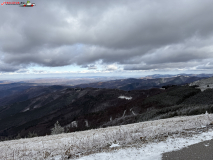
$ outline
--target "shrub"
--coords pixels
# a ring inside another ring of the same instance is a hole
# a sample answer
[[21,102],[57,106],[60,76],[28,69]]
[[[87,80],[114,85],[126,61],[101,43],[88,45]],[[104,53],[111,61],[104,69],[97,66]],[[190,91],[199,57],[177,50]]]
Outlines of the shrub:
[[29,132],[27,138],[29,138],[38,137],[37,133],[33,132],[31,132],[33,133]]

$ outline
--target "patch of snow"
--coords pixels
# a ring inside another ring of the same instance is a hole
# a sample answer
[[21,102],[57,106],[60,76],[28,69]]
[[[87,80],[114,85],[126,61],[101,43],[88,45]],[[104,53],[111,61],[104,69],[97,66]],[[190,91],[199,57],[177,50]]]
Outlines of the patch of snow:
[[74,121],[70,124],[72,124],[72,127],[78,127],[77,121]]
[[117,98],[130,100],[133,98],[131,97],[124,96],[120,96]]
[[110,146],[110,148],[119,147],[121,146],[118,144],[111,143],[113,144]]
[[85,120],[85,126],[88,127],[89,127],[88,122],[88,120]]
[[40,107],[40,105],[35,105],[33,108],[35,109]]
[[70,128],[73,127],[71,128],[78,127],[78,125],[77,121],[74,121],[69,124],[63,127]]
[[22,112],[25,112],[31,109],[29,108],[24,109]]
[[210,145],[208,144],[204,144],[204,146],[208,147]]
[[125,110],[122,117],[124,117],[126,112],[126,110]]
[[133,110],[132,113],[134,115],[136,115]]
[[136,115],[134,111],[132,109],[131,107],[130,112],[132,112],[133,115]]

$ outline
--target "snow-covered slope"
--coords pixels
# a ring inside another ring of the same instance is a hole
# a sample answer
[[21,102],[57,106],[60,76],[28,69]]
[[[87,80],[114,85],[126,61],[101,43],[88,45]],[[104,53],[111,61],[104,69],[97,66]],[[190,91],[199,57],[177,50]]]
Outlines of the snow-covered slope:
[[[161,160],[162,158],[162,153],[169,152],[177,150],[179,150],[182,148],[187,147],[193,144],[194,144],[208,140],[211,140],[213,137],[213,130],[208,131],[210,132],[206,132],[199,135],[194,135],[191,137],[177,138],[171,137],[164,141],[146,144],[141,145],[141,146],[136,148],[136,147],[121,149],[112,151],[107,153],[107,152],[100,153],[94,154],[88,156],[84,156],[77,160],[135,160],[139,159],[144,160]],[[202,147],[208,147],[208,145],[204,146]]]
[[141,144],[146,143],[157,140],[165,140],[165,138],[172,134],[180,134],[185,130],[202,128],[209,124],[213,122],[213,114],[203,114],[203,115],[183,117],[179,117],[138,123],[120,126],[111,127],[79,132],[64,134],[49,136],[32,138],[28,139],[23,139],[10,141],[0,142],[0,159],[52,159],[53,157],[62,158],[62,157],[73,158],[94,153],[106,151],[110,151],[114,150],[111,144],[120,144],[115,146],[119,146],[123,148],[137,144]]
[[213,88],[213,77],[209,77],[211,78],[204,79],[197,81],[194,82],[189,84],[191,86],[196,85],[200,86],[198,88],[202,89],[200,90],[203,91],[208,88]]

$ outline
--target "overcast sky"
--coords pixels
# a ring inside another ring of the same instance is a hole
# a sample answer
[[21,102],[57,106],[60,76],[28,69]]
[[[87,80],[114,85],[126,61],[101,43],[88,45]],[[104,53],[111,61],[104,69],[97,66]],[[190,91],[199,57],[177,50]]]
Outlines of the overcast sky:
[[213,0],[110,0],[47,0],[43,1],[39,0],[35,0],[31,3],[36,3],[36,7],[32,7],[25,8],[17,6],[6,5],[0,6],[0,70],[1,79],[9,75],[22,76],[35,74],[39,77],[42,74],[51,74],[56,75],[61,73],[69,75],[76,73],[100,75],[145,75],[149,74],[208,73],[212,73],[213,65]]

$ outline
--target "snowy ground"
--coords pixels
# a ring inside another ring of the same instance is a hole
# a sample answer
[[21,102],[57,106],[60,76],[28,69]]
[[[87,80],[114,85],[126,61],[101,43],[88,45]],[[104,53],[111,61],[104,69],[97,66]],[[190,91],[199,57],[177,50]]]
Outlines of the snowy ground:
[[213,139],[213,133],[212,128],[209,132],[198,134],[200,135],[195,135],[192,137],[182,138],[170,137],[165,141],[164,141],[157,143],[150,143],[143,145],[135,147],[124,149],[118,149],[113,151],[109,153],[104,152],[104,153],[93,154],[91,155],[82,157],[77,160],[134,160],[138,159],[145,160],[161,160],[162,156],[162,153],[169,152],[181,149],[188,146],[207,140],[209,140]]
[[[199,138],[194,137],[188,138],[192,133],[204,128],[207,125],[213,122],[213,114],[203,114],[203,115],[184,117],[179,117],[138,123],[126,125],[79,132],[34,138],[0,142],[0,159],[53,159],[71,158],[90,159],[103,159],[106,157],[114,157],[113,159],[119,159],[115,157],[123,157],[122,159],[134,159],[138,156],[144,155],[146,159],[152,159],[155,155],[154,159],[159,158],[161,153],[180,147],[184,145],[192,144],[206,138],[212,138],[212,131],[200,134]],[[187,134],[187,136],[183,138],[177,138]],[[115,153],[114,149],[122,149],[116,152]],[[130,148],[134,146],[140,149]],[[90,155],[91,156],[83,157],[86,155]],[[175,139],[171,137],[173,134]],[[175,144],[172,148],[171,144]],[[98,153],[99,154],[92,155],[94,153]]]

